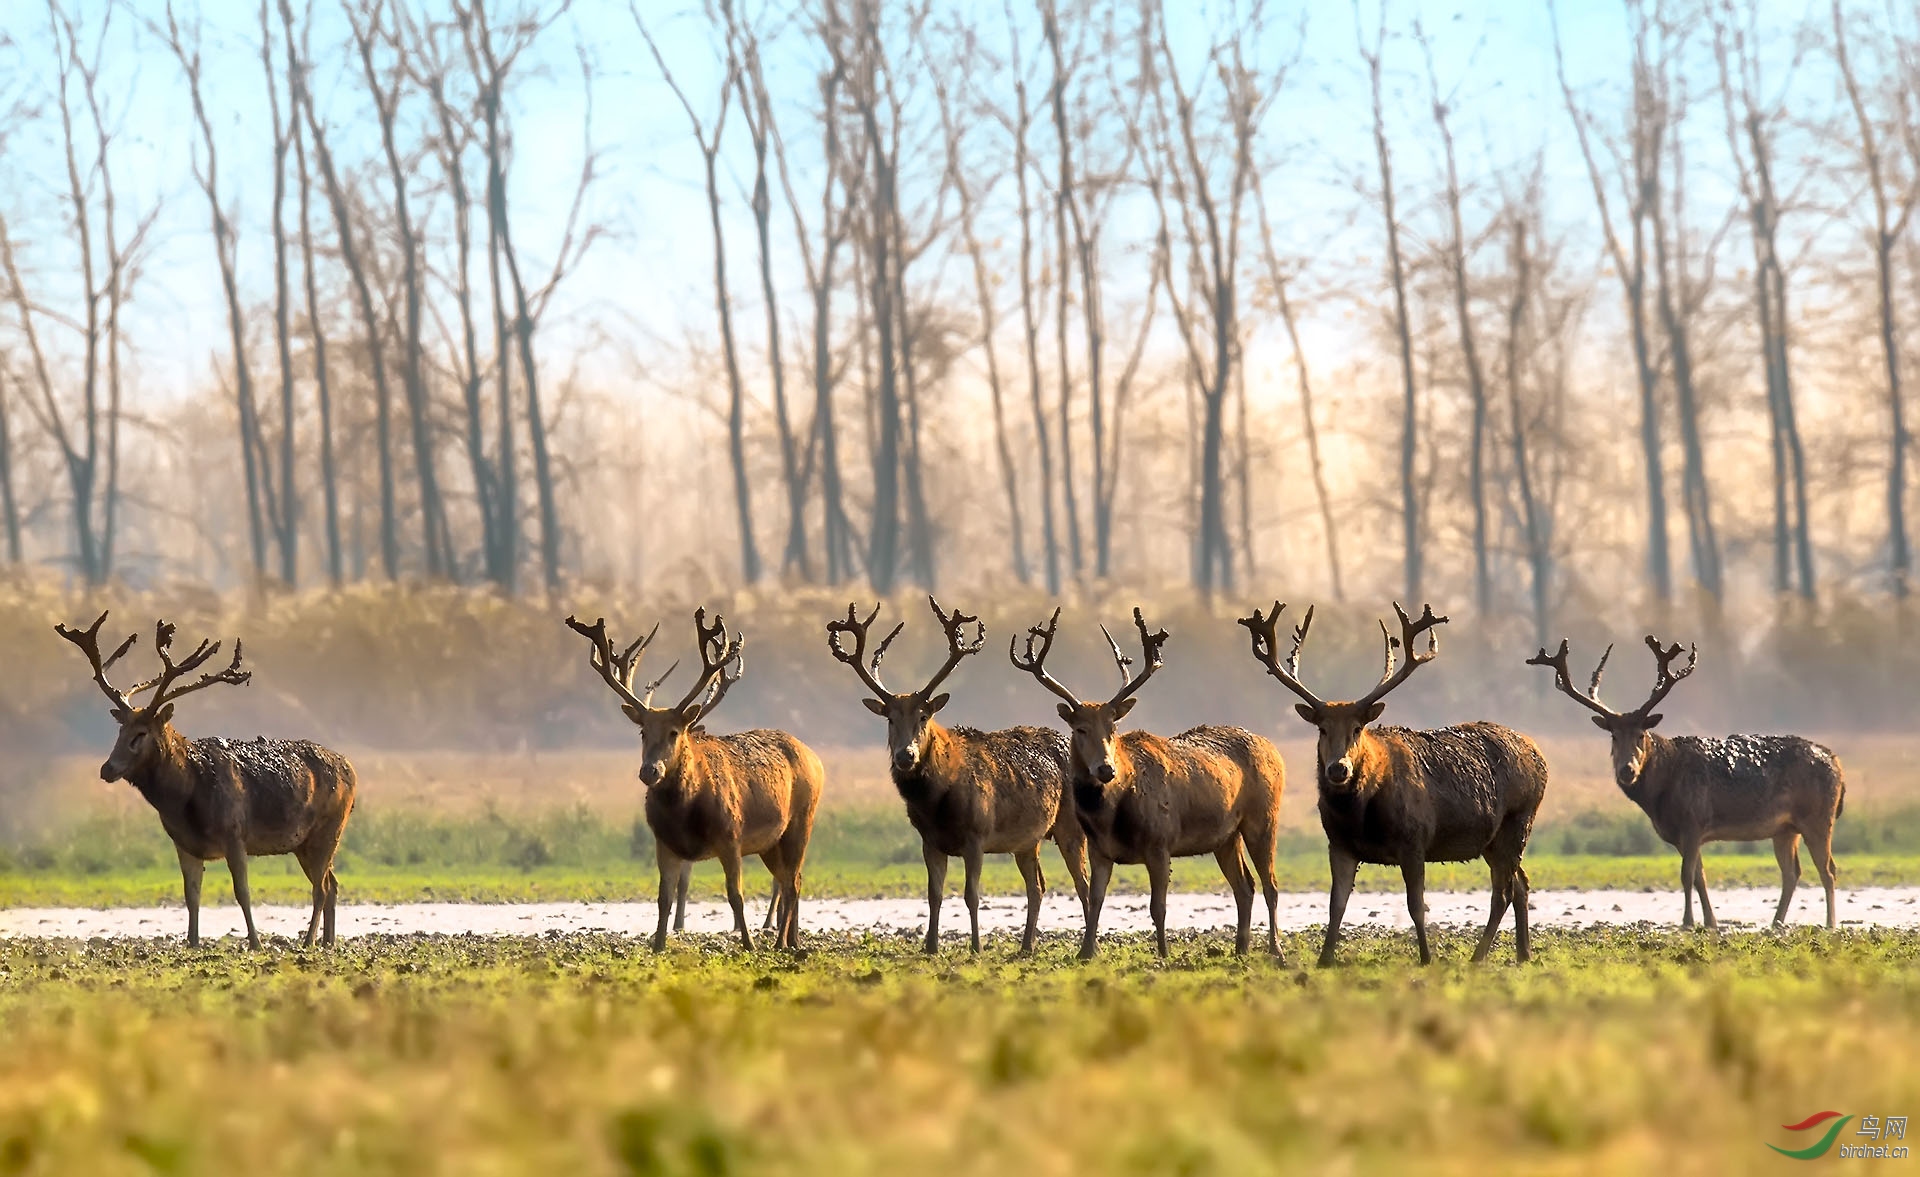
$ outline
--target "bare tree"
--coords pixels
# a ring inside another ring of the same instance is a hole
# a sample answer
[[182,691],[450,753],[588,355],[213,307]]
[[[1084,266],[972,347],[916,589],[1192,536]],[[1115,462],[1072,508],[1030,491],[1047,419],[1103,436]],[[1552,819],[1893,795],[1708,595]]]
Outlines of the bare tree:
[[[1458,87],[1443,96],[1431,42],[1417,18],[1414,31],[1423,51],[1431,96],[1431,112],[1443,149],[1445,165],[1444,201],[1447,213],[1447,234],[1443,245],[1471,407],[1469,443],[1468,481],[1473,523],[1474,590],[1476,609],[1484,615],[1493,609],[1488,542],[1488,513],[1485,482],[1486,448],[1489,431],[1489,395],[1476,335],[1462,207],[1462,190],[1453,135],[1449,119],[1459,94]],[[1385,182],[1389,174],[1382,147],[1382,175]],[[1369,69],[1378,90],[1377,66]]]
[[[1625,149],[1597,131],[1598,118],[1581,108],[1568,81],[1556,5],[1550,0],[1548,6],[1553,25],[1557,77],[1589,177],[1607,250],[1623,289],[1640,396],[1640,436],[1648,502],[1647,574],[1656,599],[1664,603],[1671,597],[1671,571],[1657,370],[1654,363],[1648,317],[1648,270],[1647,223],[1658,194],[1661,141],[1666,128],[1665,116],[1657,118],[1643,94],[1642,78],[1647,55],[1644,21],[1634,27],[1633,99],[1628,108]],[[1609,152],[1622,194],[1628,240],[1623,244],[1613,213],[1595,139]]]
[[8,563],[18,565],[24,560],[19,511],[15,495],[13,471],[13,438],[9,414],[9,401],[13,382],[4,359],[0,359],[0,517],[4,520]]
[[[969,259],[980,323],[979,345],[982,349],[992,406],[995,450],[1008,507],[1011,567],[1021,584],[1030,583],[1032,575],[1025,546],[1025,533],[1018,475],[1008,431],[1003,384],[995,338],[999,317],[994,298],[988,255],[977,227],[977,202],[963,158],[966,129],[964,114],[954,111],[955,101],[944,78],[936,71],[934,85],[947,152],[948,181],[958,200],[958,227]],[[970,72],[984,64],[975,29],[968,27],[955,36],[955,72],[963,87]],[[990,198],[993,181],[991,174],[984,184],[978,200]],[[962,90],[962,95],[971,94],[971,86]]]
[[1013,169],[1016,180],[1020,229],[1020,275],[1022,320],[1030,397],[1039,461],[1043,545],[1047,592],[1057,596],[1062,584],[1059,546],[1054,511],[1054,479],[1050,431],[1042,399],[1038,334],[1038,295],[1033,268],[1033,224],[1034,204],[1029,191],[1030,158],[1028,144],[1033,119],[1028,100],[1027,78],[1020,52],[1020,34],[1008,3],[1005,10],[1010,42],[1010,62],[1015,100],[1010,129],[1014,145]]
[[1402,253],[1390,148],[1385,122],[1382,61],[1386,36],[1387,1],[1381,0],[1374,38],[1370,49],[1361,24],[1359,0],[1353,0],[1356,42],[1369,79],[1373,137],[1380,182],[1380,199],[1387,240],[1388,275],[1394,301],[1392,325],[1398,345],[1403,397],[1400,460],[1405,595],[1414,600],[1422,597],[1424,554],[1415,471],[1418,442],[1418,407],[1404,259]]
[[420,271],[420,242],[414,227],[407,185],[411,168],[402,160],[395,134],[405,70],[399,63],[385,70],[385,82],[374,58],[375,41],[398,37],[385,29],[386,7],[384,0],[357,0],[345,10],[379,128],[382,148],[393,192],[393,212],[401,269],[401,295],[405,303],[400,364],[409,422],[420,504],[422,540],[427,575],[432,578],[452,575],[453,561],[428,417],[427,395],[422,364],[422,281]]
[[275,284],[274,313],[275,342],[280,372],[280,426],[279,489],[275,511],[269,519],[280,556],[280,579],[292,588],[298,582],[298,508],[295,477],[295,377],[292,356],[287,234],[285,220],[288,154],[297,120],[283,117],[279,97],[279,79],[275,61],[273,29],[268,2],[261,0],[258,16],[261,35],[261,60],[265,77],[273,142],[273,186],[271,202]]
[[1790,364],[1787,278],[1777,243],[1782,204],[1775,188],[1776,129],[1788,116],[1784,95],[1763,106],[1757,44],[1758,5],[1749,3],[1739,24],[1732,0],[1724,0],[1713,12],[1713,34],[1728,141],[1747,212],[1755,260],[1754,299],[1768,399],[1773,463],[1774,534],[1774,591],[1785,593],[1797,582],[1800,595],[1811,601],[1816,591],[1809,526],[1804,452],[1795,410]]
[[[740,65],[731,34],[726,40],[725,80],[719,92],[718,106],[710,121],[702,117],[679,85],[636,6],[629,7],[662,76],[682,106],[703,159],[706,191],[714,246],[715,300],[729,389],[727,417],[729,459],[731,463],[743,577],[749,585],[760,579],[761,561],[755,538],[750,478],[746,467],[744,390],[735,341],[727,277],[718,166],[719,153]],[[764,155],[760,182],[764,185]]]
[[306,87],[306,68],[296,47],[290,0],[278,0],[284,43],[289,105],[287,126],[294,156],[299,192],[300,235],[305,302],[315,386],[318,421],[320,473],[323,500],[329,582],[337,588],[344,580],[343,556],[340,538],[337,475],[335,463],[331,389],[327,359],[327,343],[321,314],[311,219],[311,175],[308,168],[305,144],[306,131],[300,114],[309,104]]
[[[1894,251],[1907,230],[1920,190],[1920,165],[1911,170],[1905,184],[1900,184],[1891,167],[1884,135],[1869,109],[1848,44],[1847,18],[1840,0],[1832,0],[1835,56],[1857,129],[1856,149],[1873,203],[1873,224],[1869,239],[1874,256],[1879,333],[1886,375],[1890,418],[1890,454],[1887,496],[1890,571],[1894,596],[1904,598],[1911,590],[1912,553],[1905,510],[1907,452],[1911,442],[1903,402],[1897,314],[1893,289]],[[1912,129],[1915,116],[1903,80],[1892,84],[1895,126],[1905,130],[1916,161],[1920,163],[1920,137]]]
[[1062,49],[1054,0],[1040,0],[1043,35],[1051,53],[1052,71],[1048,94],[1058,150],[1054,194],[1056,313],[1056,361],[1058,373],[1058,409],[1062,493],[1070,568],[1076,581],[1082,576],[1084,564],[1078,498],[1073,466],[1074,444],[1071,426],[1072,374],[1069,354],[1070,280],[1075,258],[1068,248],[1070,224],[1079,249],[1083,284],[1083,319],[1089,342],[1089,398],[1097,396],[1099,339],[1093,292],[1097,291],[1097,276],[1089,271],[1090,254],[1073,175],[1072,146],[1075,136],[1068,124],[1065,95],[1071,74]]
[[1260,174],[1256,168],[1252,182],[1254,205],[1259,220],[1263,256],[1276,309],[1288,333],[1300,399],[1304,438],[1307,445],[1310,471],[1320,515],[1334,599],[1344,601],[1344,595],[1337,529],[1321,455],[1319,433],[1313,409],[1313,393],[1309,366],[1301,340],[1297,317],[1289,293],[1289,276],[1284,272],[1275,247]]

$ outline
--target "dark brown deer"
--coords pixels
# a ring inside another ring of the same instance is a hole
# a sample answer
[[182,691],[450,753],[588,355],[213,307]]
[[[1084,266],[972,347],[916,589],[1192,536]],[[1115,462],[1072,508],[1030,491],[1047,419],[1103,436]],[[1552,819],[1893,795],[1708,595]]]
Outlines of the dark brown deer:
[[[1491,872],[1492,904],[1489,922],[1473,953],[1474,962],[1486,959],[1509,905],[1514,909],[1517,961],[1529,959],[1528,880],[1520,862],[1548,781],[1547,765],[1534,741],[1505,727],[1480,721],[1434,730],[1371,726],[1385,710],[1384,698],[1437,655],[1437,626],[1448,621],[1426,607],[1417,622],[1395,604],[1402,635],[1393,638],[1381,623],[1386,665],[1376,687],[1353,702],[1326,702],[1306,688],[1298,678],[1299,656],[1314,617],[1311,607],[1293,634],[1293,648],[1283,666],[1277,655],[1276,624],[1285,606],[1276,601],[1270,614],[1240,619],[1250,632],[1253,656],[1302,701],[1296,711],[1317,729],[1318,808],[1329,843],[1331,877],[1329,922],[1319,964],[1331,965],[1359,862],[1399,866],[1422,965],[1430,963],[1424,896],[1425,864],[1486,858]],[[1417,653],[1414,643],[1424,634],[1428,649]],[[1404,650],[1404,661],[1396,670],[1395,647]]]
[[694,615],[701,670],[684,698],[670,707],[654,708],[650,699],[674,666],[636,695],[632,683],[641,659],[657,628],[616,654],[603,618],[588,626],[569,615],[565,623],[590,641],[590,664],[621,701],[622,710],[640,730],[642,743],[641,780],[646,789],[645,818],[655,838],[659,875],[658,920],[651,947],[662,952],[689,864],[712,857],[720,860],[737,933],[746,949],[754,948],[744,911],[741,871],[743,857],[757,854],[775,879],[779,908],[775,931],[777,946],[798,948],[798,900],[805,854],[824,783],[822,763],[808,747],[786,732],[764,728],[714,737],[699,724],[744,672],[743,639],[729,637],[723,617],[708,625],[703,608]]
[[1697,665],[1697,648],[1688,647],[1686,665],[1674,672],[1681,646],[1665,647],[1650,634],[1645,640],[1657,663],[1654,686],[1645,703],[1629,712],[1612,711],[1597,700],[1600,683],[1612,646],[1601,656],[1584,695],[1574,688],[1568,666],[1569,646],[1565,638],[1551,657],[1543,647],[1526,664],[1552,668],[1557,688],[1593,713],[1592,722],[1611,735],[1611,757],[1617,786],[1648,815],[1658,836],[1680,851],[1685,927],[1693,927],[1693,897],[1697,892],[1705,925],[1717,929],[1704,878],[1701,849],[1704,842],[1772,840],[1783,881],[1773,926],[1782,927],[1801,873],[1797,846],[1804,836],[1824,885],[1828,928],[1836,927],[1835,866],[1831,851],[1832,831],[1844,805],[1845,785],[1840,761],[1830,749],[1797,736],[1739,735],[1719,739],[1684,736],[1669,738],[1652,733],[1664,716],[1652,710]]
[[1044,664],[1057,632],[1059,608],[1045,625],[1029,628],[1023,659],[1010,642],[1009,660],[1062,700],[1057,710],[1070,729],[1069,778],[1076,815],[1087,836],[1092,871],[1080,959],[1095,956],[1099,918],[1114,863],[1144,864],[1148,869],[1157,953],[1166,958],[1166,903],[1172,857],[1213,854],[1235,897],[1238,917],[1235,951],[1245,954],[1250,944],[1253,884],[1242,850],[1260,876],[1269,916],[1268,951],[1279,954],[1274,858],[1284,780],[1283,760],[1272,742],[1238,727],[1200,726],[1168,738],[1141,731],[1117,732],[1118,723],[1134,708],[1136,693],[1161,666],[1167,631],[1150,632],[1139,608],[1132,611],[1145,665],[1136,676],[1129,673],[1132,662],[1102,626],[1120,674],[1120,689],[1106,701],[1083,701],[1047,671]]
[[[980,951],[979,913],[981,866],[985,853],[1012,853],[1025,883],[1028,904],[1021,953],[1034,951],[1044,879],[1039,858],[1040,843],[1052,838],[1062,855],[1084,909],[1087,898],[1085,839],[1065,788],[1066,741],[1053,729],[1023,726],[993,731],[943,726],[933,717],[950,701],[947,693],[933,693],[962,660],[983,648],[985,630],[977,618],[943,610],[930,595],[929,603],[947,638],[948,659],[921,689],[904,693],[891,692],[880,678],[880,662],[905,623],[896,624],[869,657],[867,642],[880,605],[862,621],[851,603],[846,618],[827,623],[828,643],[834,658],[850,666],[874,697],[862,701],[871,712],[887,720],[891,777],[923,842],[929,914],[924,951],[937,953],[940,912],[950,856],[963,858],[972,951]],[[842,637],[851,637],[851,650],[842,645]]]
[[[92,668],[95,683],[110,702],[120,733],[99,773],[104,781],[126,780],[153,806],[177,850],[188,912],[188,945],[198,945],[200,900],[205,862],[225,858],[252,948],[260,944],[250,905],[248,857],[293,853],[312,885],[313,910],[302,944],[311,946],[324,925],[324,944],[335,943],[338,882],[332,866],[355,800],[358,779],[344,756],[309,741],[186,739],[173,728],[174,703],[187,694],[220,683],[244,685],[253,672],[242,669],[242,643],[235,641],[232,662],[224,669],[179,686],[179,680],[204,665],[219,651],[221,643],[204,641],[177,664],[171,656],[175,626],[159,620],[154,643],[162,673],[123,692],[110,683],[106,672],[135,645],[138,634],[128,636],[109,656],[102,658],[98,635],[109,614],[103,612],[89,628],[80,631],[57,623],[54,630],[81,650]],[[131,700],[151,690],[145,705],[137,707]]]

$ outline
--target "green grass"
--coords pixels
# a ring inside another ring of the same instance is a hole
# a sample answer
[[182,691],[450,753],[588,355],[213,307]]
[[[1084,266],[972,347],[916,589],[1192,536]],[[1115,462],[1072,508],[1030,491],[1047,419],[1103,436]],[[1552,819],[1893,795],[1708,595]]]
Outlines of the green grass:
[[[651,838],[642,821],[612,822],[589,808],[576,806],[523,817],[491,813],[459,819],[410,810],[356,813],[338,867],[348,902],[625,900],[652,899],[658,887]],[[122,815],[92,818],[44,840],[0,849],[0,906],[102,906],[178,904],[180,885],[174,851],[152,816],[134,810]],[[1640,815],[1585,815],[1537,831],[1526,866],[1535,889],[1677,889],[1678,856],[1657,841]],[[816,826],[806,870],[805,891],[819,898],[923,896],[926,881],[918,838],[894,806],[826,810]],[[1920,810],[1899,810],[1882,818],[1843,820],[1835,847],[1845,885],[1920,884]],[[1715,844],[1707,865],[1711,886],[1777,886],[1779,875],[1769,844]],[[1328,883],[1324,840],[1316,831],[1285,834],[1276,863],[1282,889],[1318,892]],[[255,860],[250,870],[254,896],[263,903],[305,903],[309,887],[290,856]],[[1485,888],[1485,865],[1475,862],[1432,866],[1427,885],[1440,891]],[[1181,890],[1224,890],[1211,857],[1177,860],[1173,884]],[[1008,856],[990,857],[982,880],[989,894],[1019,894],[1023,885]],[[718,865],[708,862],[695,869],[694,895],[711,899],[723,894]],[[1397,891],[1402,884],[1393,868],[1363,867],[1359,883],[1362,889]],[[1144,870],[1124,867],[1114,872],[1117,891],[1144,891]],[[221,903],[231,894],[223,866],[215,865],[206,887],[209,900]],[[1049,846],[1044,861],[1050,888],[1069,886],[1064,866]],[[749,869],[750,889],[767,885],[756,864]],[[962,873],[957,862],[950,867],[948,887],[958,889]],[[1802,885],[1818,877],[1807,864]]]
[[1741,1173],[1792,1168],[1764,1146],[1804,1144],[1778,1127],[1828,1107],[1854,1115],[1912,1115],[1920,1102],[1920,933],[1795,931],[1786,935],[1540,930],[1533,965],[1467,966],[1468,936],[1441,932],[1435,968],[1415,968],[1406,936],[1360,932],[1331,971],[1306,968],[1312,936],[1286,937],[1284,960],[1228,956],[1219,935],[1177,936],[1171,961],[1154,961],[1140,937],[1117,937],[1091,966],[1071,963],[1071,937],[1048,938],[1029,962],[997,938],[981,956],[923,957],[897,938],[810,936],[808,954],[739,953],[719,937],[685,937],[658,958],[623,937],[363,938],[330,952],[151,942],[0,941],[0,1173],[564,1173],[599,1174],[1487,1172]]

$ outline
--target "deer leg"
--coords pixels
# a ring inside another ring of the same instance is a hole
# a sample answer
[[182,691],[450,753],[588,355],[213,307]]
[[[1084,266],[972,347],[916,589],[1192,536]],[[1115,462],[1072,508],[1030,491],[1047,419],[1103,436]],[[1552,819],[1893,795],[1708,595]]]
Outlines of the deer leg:
[[[1268,951],[1277,957],[1281,954],[1277,936],[1277,912],[1279,893],[1274,863],[1278,832],[1277,825],[1271,822],[1265,822],[1250,835],[1242,838],[1250,861],[1251,873],[1258,875],[1268,914]],[[1249,896],[1253,878],[1249,875]]]
[[1503,859],[1490,862],[1492,899],[1489,919],[1485,929],[1471,957],[1472,963],[1479,963],[1485,960],[1496,940],[1500,926],[1510,903],[1514,870]]
[[1157,955],[1163,960],[1168,957],[1165,928],[1168,885],[1170,876],[1170,856],[1163,850],[1157,850],[1147,856],[1146,865],[1150,883],[1150,910],[1154,924]]
[[1694,925],[1693,904],[1693,893],[1694,868],[1699,854],[1698,845],[1688,847],[1684,845],[1681,849],[1681,877],[1683,892],[1683,929],[1692,929]]
[[1696,850],[1694,875],[1695,885],[1699,897],[1704,925],[1708,930],[1717,931],[1717,923],[1711,908],[1704,876],[1704,865],[1703,856],[1700,851]]
[[1084,917],[1088,909],[1089,895],[1087,840],[1076,819],[1064,819],[1071,829],[1057,828],[1054,840],[1073,883]]
[[1085,961],[1093,959],[1097,949],[1097,929],[1110,879],[1113,863],[1096,850],[1090,854],[1090,866],[1085,928],[1079,959]]
[[682,862],[676,886],[675,907],[672,929],[676,933],[684,931],[687,904],[692,867],[692,862]]
[[176,847],[183,880],[184,899],[188,913],[188,924],[187,941],[189,947],[196,947],[199,943],[199,919],[202,884],[205,866],[204,861],[180,848]]
[[1249,949],[1252,912],[1252,882],[1242,867],[1240,841],[1237,837],[1215,853],[1216,860],[1235,898],[1237,914],[1236,954],[1244,955]]
[[1826,902],[1826,925],[1829,930],[1836,928],[1836,903],[1835,890],[1837,875],[1837,868],[1831,853],[1832,826],[1830,821],[1817,837],[1808,836],[1807,843],[1816,868],[1821,876]]
[[971,931],[971,952],[978,953],[981,947],[979,924],[979,907],[981,899],[981,874],[983,862],[983,851],[979,841],[974,841],[967,846],[963,854],[965,877],[964,898],[969,912]]
[[232,879],[234,896],[242,911],[250,949],[259,949],[260,942],[251,910],[247,855],[243,843],[236,839],[229,844],[226,858]]
[[327,895],[323,929],[323,944],[328,947],[333,947],[336,939],[336,916],[338,889],[337,876],[330,864],[326,876]]
[[750,952],[754,946],[744,910],[744,897],[741,884],[742,858],[737,844],[722,847],[719,857],[725,878],[727,898],[733,913],[735,928],[745,949]]
[[1782,888],[1773,923],[1775,929],[1784,928],[1789,907],[1801,873],[1798,850],[1800,835],[1797,830],[1786,830],[1775,836],[1773,843],[1782,878]]
[[939,850],[930,842],[923,839],[923,853],[927,874],[928,924],[923,950],[927,954],[938,953],[939,920],[948,866],[948,856]]
[[1028,956],[1034,952],[1037,940],[1038,922],[1042,897],[1044,893],[1044,881],[1036,847],[1016,852],[1014,859],[1024,881],[1027,900],[1027,915],[1019,955]]
[[1334,956],[1345,911],[1354,886],[1359,859],[1330,845],[1329,854],[1331,873],[1329,918],[1322,950],[1318,963],[1321,968],[1333,965]]
[[656,848],[659,881],[657,926],[651,943],[652,950],[657,953],[664,951],[672,918],[675,894],[682,871],[683,863],[662,845]]
[[1529,902],[1530,884],[1522,866],[1516,864],[1511,888],[1512,900],[1515,912],[1516,944],[1516,963],[1526,963],[1530,958]]
[[810,810],[804,819],[797,815],[790,823],[782,839],[782,855],[787,867],[786,890],[779,919],[786,927],[786,947],[798,952],[798,911],[804,864],[812,823]]
[[319,934],[326,901],[326,879],[330,864],[319,859],[314,843],[310,840],[295,851],[296,858],[311,883],[313,904],[309,925],[301,941],[303,947],[311,947]]
[[1413,922],[1421,965],[1431,964],[1431,958],[1426,925],[1426,907],[1424,899],[1425,858],[1414,858],[1402,863],[1402,872],[1406,891],[1408,912]]

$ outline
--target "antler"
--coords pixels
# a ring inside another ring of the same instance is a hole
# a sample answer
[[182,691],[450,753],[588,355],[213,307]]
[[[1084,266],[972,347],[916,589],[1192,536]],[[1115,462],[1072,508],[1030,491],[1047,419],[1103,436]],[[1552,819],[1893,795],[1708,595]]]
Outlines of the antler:
[[723,669],[720,676],[714,684],[709,695],[689,724],[698,723],[718,707],[732,686],[744,676],[744,639],[740,638],[734,645],[730,671]]
[[591,627],[570,615],[564,620],[567,626],[588,639],[591,645],[590,664],[616,694],[629,705],[642,709],[647,708],[651,693],[666,676],[647,687],[645,697],[637,696],[632,691],[632,681],[642,655],[658,630],[658,623],[647,635],[630,644],[623,653],[616,654],[607,633],[605,618],[598,618]]
[[[917,694],[924,698],[930,697],[935,690],[965,657],[978,653],[984,646],[985,627],[978,617],[965,615],[956,608],[950,613],[943,612],[936,599],[929,594],[928,600],[933,613],[940,622],[945,633],[948,645],[948,657],[943,665]],[[971,643],[966,640],[964,630],[967,625],[976,626],[976,633]]]
[[241,669],[242,643],[236,639],[232,661],[223,671],[201,675],[196,681],[177,689],[172,686],[179,678],[199,668],[218,652],[223,643],[203,639],[191,654],[177,664],[171,658],[170,650],[176,627],[162,619],[156,622],[155,647],[162,663],[161,674],[130,689],[126,694],[131,698],[149,690],[155,692],[147,706],[154,709],[188,694],[218,683],[243,685],[251,680],[251,671]]
[[1599,715],[1619,719],[1620,713],[1611,710],[1599,702],[1597,695],[1602,673],[1613,648],[1610,644],[1592,674],[1587,692],[1584,696],[1574,688],[1568,662],[1570,650],[1568,640],[1563,637],[1555,654],[1549,656],[1545,648],[1540,648],[1535,656],[1526,660],[1526,664],[1548,667],[1554,670],[1556,687],[1574,701]]
[[1253,657],[1267,666],[1268,672],[1315,710],[1325,710],[1327,703],[1305,687],[1297,676],[1301,651],[1313,620],[1314,608],[1309,606],[1300,624],[1293,629],[1293,646],[1283,669],[1278,657],[1277,623],[1286,605],[1276,600],[1268,614],[1264,615],[1256,608],[1251,616],[1239,619],[1238,623],[1249,630]]
[[[703,664],[694,684],[673,710],[685,712],[707,691],[716,676],[723,676],[727,665],[739,659],[745,640],[740,635],[729,636],[723,616],[717,614],[711,627],[706,623],[704,608],[696,609],[695,621],[698,653]],[[702,706],[706,709],[716,704],[731,683],[722,678],[722,684],[715,696]],[[744,665],[742,660],[739,672],[734,676],[736,680]]]
[[[869,632],[881,608],[879,602],[864,620],[859,619],[856,606],[850,602],[846,619],[829,621],[826,626],[830,651],[836,659],[851,666],[864,684],[883,701],[894,697],[879,677],[879,665],[888,647],[904,628],[904,622],[897,623],[873,653],[869,662],[867,658],[866,645]],[[854,647],[850,652],[840,644],[841,634],[853,634]]]
[[1044,664],[1053,643],[1061,610],[1057,607],[1045,625],[1036,625],[1029,628],[1026,639],[1026,652],[1024,661],[1015,651],[1016,638],[1009,638],[1009,658],[1015,668],[1030,674],[1044,687],[1071,705],[1078,706],[1080,701],[1076,695],[1057,680],[1045,669]]
[[[1434,615],[1429,604],[1424,607],[1420,619],[1411,619],[1396,601],[1394,609],[1402,630],[1400,639],[1393,638],[1381,621],[1384,651],[1384,667],[1380,682],[1357,702],[1355,706],[1367,706],[1385,697],[1410,677],[1414,670],[1437,657],[1437,625],[1448,623],[1449,617]],[[1428,638],[1428,649],[1423,653],[1417,653],[1414,648],[1415,640],[1424,633]],[[1405,659],[1396,672],[1394,652],[1396,644],[1404,650]]]
[[127,694],[114,687],[106,677],[106,671],[136,644],[137,632],[127,637],[113,653],[103,659],[100,653],[98,641],[100,631],[109,614],[105,610],[86,630],[77,630],[57,622],[54,627],[57,634],[76,645],[88,659],[95,683],[114,705],[116,712],[130,711],[132,707]]
[[1109,644],[1122,680],[1122,687],[1107,703],[1112,706],[1133,695],[1162,666],[1161,649],[1170,636],[1164,628],[1151,634],[1138,606],[1133,609],[1133,619],[1141,640],[1146,668],[1138,675],[1130,679],[1127,672],[1133,661],[1124,655],[1104,625],[1101,629]]
[[1688,659],[1684,668],[1677,674],[1671,672],[1671,664],[1681,654],[1681,647],[1677,642],[1665,650],[1654,635],[1649,634],[1645,638],[1646,643],[1653,653],[1657,663],[1655,686],[1648,699],[1634,714],[1645,715],[1666,696],[1680,680],[1692,674],[1697,664],[1697,648],[1690,644],[1687,649]]

